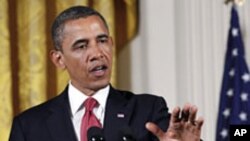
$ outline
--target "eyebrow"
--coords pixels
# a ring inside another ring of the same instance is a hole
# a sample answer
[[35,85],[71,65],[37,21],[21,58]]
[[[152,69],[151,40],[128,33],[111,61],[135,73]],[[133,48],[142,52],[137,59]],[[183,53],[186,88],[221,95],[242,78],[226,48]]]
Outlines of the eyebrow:
[[[88,43],[89,41],[89,39],[78,39],[80,40],[76,40],[73,44],[72,47],[73,47],[80,43]],[[101,34],[97,36],[96,39],[107,38],[109,38],[109,35],[105,34]]]
[[110,37],[106,34],[100,34],[102,35],[98,35],[97,38],[98,39],[102,38],[106,38]]

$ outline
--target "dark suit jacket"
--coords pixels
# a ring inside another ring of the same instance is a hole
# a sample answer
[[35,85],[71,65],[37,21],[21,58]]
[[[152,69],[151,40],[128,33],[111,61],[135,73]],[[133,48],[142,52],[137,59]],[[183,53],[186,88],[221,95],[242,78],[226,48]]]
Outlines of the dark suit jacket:
[[[110,90],[107,102],[104,123],[104,130],[106,141],[119,141],[118,137],[120,130],[124,127],[129,127],[139,141],[151,141],[156,140],[152,134],[146,130],[145,125],[146,122],[151,121],[156,123],[164,130],[168,128],[169,118],[168,109],[165,102],[163,98],[151,95],[146,94],[136,95],[130,92],[117,90],[111,87]],[[77,141],[72,122],[68,97],[68,92],[67,87],[60,95],[42,104],[32,108],[15,117],[13,123],[9,141]]]

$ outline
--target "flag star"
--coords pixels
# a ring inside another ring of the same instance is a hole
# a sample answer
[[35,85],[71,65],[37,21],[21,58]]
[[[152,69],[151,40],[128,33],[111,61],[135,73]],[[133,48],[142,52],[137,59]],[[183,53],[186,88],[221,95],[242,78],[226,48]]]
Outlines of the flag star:
[[232,51],[232,55],[234,56],[238,56],[238,49],[236,48],[235,47]]
[[242,121],[247,121],[247,114],[245,112],[241,112],[239,115],[239,117],[241,120]]
[[223,112],[224,117],[226,118],[230,116],[230,109],[228,108],[226,108]]
[[244,73],[244,76],[243,74],[242,78],[245,83],[249,81],[250,81],[250,77],[248,73]]
[[233,89],[229,89],[227,92],[228,97],[232,97],[233,95]]
[[232,33],[233,37],[239,36],[238,35],[238,29],[237,28],[233,28],[232,31]]
[[231,69],[229,73],[229,74],[232,78],[235,74],[235,70],[233,69]]
[[241,100],[244,101],[248,101],[248,94],[246,93],[242,93],[241,96]]
[[228,135],[228,130],[224,128],[225,129],[222,129],[221,133],[220,131],[220,135],[221,135],[223,139],[227,137]]

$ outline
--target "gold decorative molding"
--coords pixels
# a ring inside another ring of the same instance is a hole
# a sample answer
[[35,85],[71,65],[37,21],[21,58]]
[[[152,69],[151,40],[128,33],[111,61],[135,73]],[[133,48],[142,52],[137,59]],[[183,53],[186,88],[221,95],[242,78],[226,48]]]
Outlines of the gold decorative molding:
[[245,2],[245,0],[225,0],[225,4],[227,4],[231,3],[231,2],[240,6],[242,6]]

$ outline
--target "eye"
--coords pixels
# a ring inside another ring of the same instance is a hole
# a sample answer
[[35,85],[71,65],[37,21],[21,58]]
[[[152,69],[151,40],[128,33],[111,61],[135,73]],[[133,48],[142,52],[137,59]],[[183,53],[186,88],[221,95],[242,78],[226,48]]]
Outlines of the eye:
[[79,43],[75,45],[74,48],[77,49],[82,49],[87,48],[88,44],[86,43]]
[[83,45],[79,45],[79,48],[86,48],[88,46],[85,44],[81,44]]
[[108,38],[107,37],[103,37],[98,39],[98,43],[99,43],[103,44],[108,42]]

